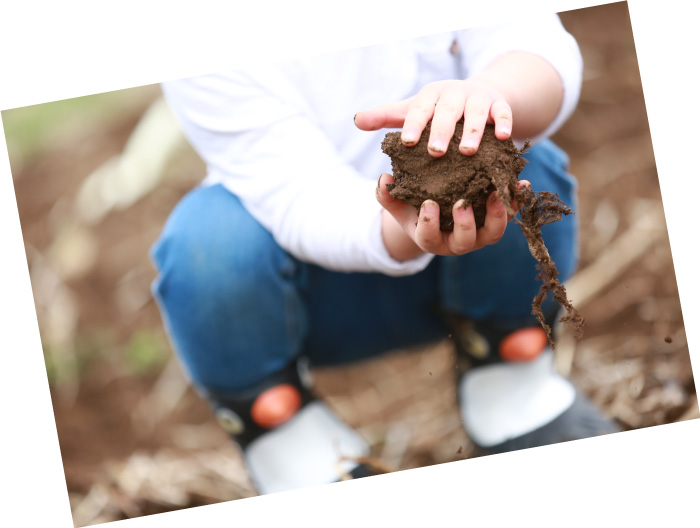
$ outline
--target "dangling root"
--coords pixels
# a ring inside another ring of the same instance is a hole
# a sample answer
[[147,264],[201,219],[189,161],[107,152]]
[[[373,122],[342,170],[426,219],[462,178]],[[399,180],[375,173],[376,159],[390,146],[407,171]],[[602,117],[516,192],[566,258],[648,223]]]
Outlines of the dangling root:
[[584,320],[568,299],[564,286],[559,282],[557,269],[542,239],[541,226],[560,220],[565,215],[574,214],[556,195],[547,191],[536,193],[528,187],[523,187],[516,192],[516,201],[521,204],[520,215],[522,219],[515,219],[527,240],[531,254],[537,261],[537,268],[540,272],[536,278],[542,282],[540,290],[533,300],[532,312],[537,318],[544,330],[551,346],[554,347],[551,329],[546,323],[542,309],[542,305],[550,291],[567,313],[558,320],[572,327],[575,337],[579,338],[583,335]]

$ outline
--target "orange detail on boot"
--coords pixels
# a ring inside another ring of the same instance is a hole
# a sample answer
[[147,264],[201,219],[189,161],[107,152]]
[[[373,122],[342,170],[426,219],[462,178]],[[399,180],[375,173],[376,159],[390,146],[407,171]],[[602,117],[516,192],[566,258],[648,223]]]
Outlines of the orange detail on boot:
[[531,327],[515,331],[507,336],[501,343],[499,348],[499,352],[502,358],[507,361],[518,362],[524,362],[533,360],[539,356],[546,347],[548,342],[546,335],[541,327]]
[[262,427],[270,429],[283,424],[293,417],[301,406],[301,397],[298,390],[294,386],[287,384],[283,384],[268,389],[260,394],[252,405],[251,412],[251,416],[256,423]]

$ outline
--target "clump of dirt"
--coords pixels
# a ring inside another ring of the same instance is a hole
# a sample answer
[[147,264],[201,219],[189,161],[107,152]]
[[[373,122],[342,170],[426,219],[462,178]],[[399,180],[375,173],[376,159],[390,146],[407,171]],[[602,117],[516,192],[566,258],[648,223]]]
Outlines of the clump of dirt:
[[511,140],[501,141],[495,137],[493,126],[487,126],[478,150],[473,156],[466,156],[460,153],[458,148],[462,133],[463,119],[457,123],[454,135],[445,155],[436,159],[426,152],[431,123],[427,125],[417,145],[410,147],[405,146],[401,141],[399,132],[389,132],[382,143],[382,151],[391,157],[394,183],[386,186],[391,195],[420,209],[422,203],[429,197],[440,205],[440,228],[447,231],[453,230],[452,206],[463,197],[473,208],[477,227],[483,227],[486,211],[486,199],[496,189],[508,205],[516,191],[518,176],[527,162],[522,156],[523,152],[517,149]]
[[429,155],[427,151],[430,123],[426,127],[418,143],[410,148],[402,144],[399,132],[389,132],[382,143],[382,149],[391,159],[395,183],[386,186],[391,196],[409,203],[419,210],[425,199],[432,199],[440,206],[440,228],[447,231],[453,230],[452,206],[461,199],[472,205],[477,227],[484,226],[487,198],[495,190],[512,217],[517,213],[510,207],[513,199],[520,205],[520,218],[515,218],[527,240],[530,252],[537,261],[538,279],[543,283],[533,302],[533,312],[544,329],[552,346],[551,328],[545,323],[542,304],[550,292],[567,312],[560,320],[570,326],[577,337],[581,337],[584,324],[583,319],[567,298],[565,289],[558,279],[558,272],[541,237],[541,227],[573,213],[554,193],[545,192],[536,193],[528,187],[518,188],[518,177],[527,162],[523,155],[529,147],[528,143],[519,151],[510,138],[504,141],[495,138],[494,126],[487,125],[479,148],[473,156],[462,155],[459,149],[463,126],[463,118],[457,124],[446,154],[438,158]]
[[515,218],[527,240],[530,252],[537,261],[537,268],[539,272],[537,279],[542,282],[540,290],[533,300],[532,313],[536,316],[546,333],[550,344],[554,347],[550,327],[546,323],[542,309],[542,305],[550,291],[566,312],[558,321],[569,325],[575,337],[581,339],[585,323],[583,318],[568,299],[565,288],[558,280],[558,271],[542,239],[541,230],[542,226],[561,219],[563,215],[574,214],[571,210],[562,203],[555,194],[544,191],[536,193],[528,187],[523,187],[516,192],[516,200],[521,206],[519,211],[522,219]]

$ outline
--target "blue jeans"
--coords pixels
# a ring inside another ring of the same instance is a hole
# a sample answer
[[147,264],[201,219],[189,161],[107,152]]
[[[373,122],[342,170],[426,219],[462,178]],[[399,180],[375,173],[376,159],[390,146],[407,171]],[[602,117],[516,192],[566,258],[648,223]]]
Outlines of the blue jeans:
[[[510,222],[502,239],[496,244],[459,257],[436,257],[424,271],[408,277],[389,277],[381,274],[336,272],[299,261],[285,252],[230,192],[220,185],[195,188],[176,206],[151,254],[160,274],[152,286],[173,345],[195,386],[213,392],[234,392],[254,386],[302,355],[308,357],[312,365],[331,365],[367,358],[391,349],[437,341],[451,333],[442,316],[446,312],[479,321],[504,322],[518,326],[538,325],[531,313],[531,301],[540,288],[534,261],[518,224]],[[567,173],[567,155],[547,140],[533,147],[525,156],[529,161],[520,177],[531,181],[533,190],[556,192],[569,207],[575,207],[576,180]],[[578,259],[577,222],[573,215],[542,228],[544,241],[564,281],[573,273]]]

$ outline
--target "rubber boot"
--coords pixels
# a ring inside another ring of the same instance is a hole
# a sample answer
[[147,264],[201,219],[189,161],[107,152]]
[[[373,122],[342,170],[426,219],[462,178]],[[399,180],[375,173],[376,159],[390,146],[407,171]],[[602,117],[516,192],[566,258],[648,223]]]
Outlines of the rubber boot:
[[227,394],[208,392],[204,395],[209,402],[220,425],[241,447],[252,480],[261,495],[339,481],[346,477],[358,478],[370,475],[369,468],[355,460],[369,454],[369,446],[361,436],[346,424],[323,402],[315,397],[310,390],[310,376],[303,362],[294,362],[285,369],[261,383],[244,391]]
[[[567,379],[558,374],[554,367],[554,354],[540,326],[527,327],[479,322],[469,323],[463,322],[455,332],[459,363],[458,386],[458,401],[464,426],[471,439],[483,454],[494,454],[617,432],[621,429],[614,421],[606,417]],[[556,312],[547,317],[547,323],[554,329],[557,316]]]

